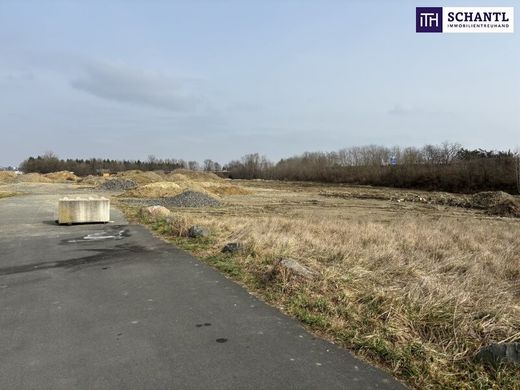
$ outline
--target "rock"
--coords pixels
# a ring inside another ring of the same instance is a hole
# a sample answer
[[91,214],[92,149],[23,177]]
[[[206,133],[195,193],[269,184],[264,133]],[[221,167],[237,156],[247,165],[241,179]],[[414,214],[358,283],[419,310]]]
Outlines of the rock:
[[520,342],[514,342],[512,343],[498,343],[492,344],[481,349],[476,355],[476,359],[481,362],[493,365],[498,365],[502,363],[516,364],[520,364]]
[[193,226],[189,228],[188,233],[188,237],[193,238],[208,237],[210,233],[209,230],[203,227],[199,226]]
[[222,253],[235,253],[241,250],[242,249],[242,245],[240,243],[232,242],[234,243],[229,243],[224,246],[222,250]]
[[146,207],[145,207],[141,209],[141,215],[149,219],[156,219],[169,217],[171,214],[170,210],[169,210],[165,207],[157,205]]
[[302,265],[298,261],[291,259],[281,259],[277,266],[297,276],[302,277],[306,279],[313,279],[316,275],[316,273],[312,271],[308,268]]

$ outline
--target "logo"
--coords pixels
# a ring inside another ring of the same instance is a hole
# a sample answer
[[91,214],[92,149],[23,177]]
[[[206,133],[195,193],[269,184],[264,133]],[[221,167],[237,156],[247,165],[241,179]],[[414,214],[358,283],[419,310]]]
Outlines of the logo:
[[416,7],[416,33],[514,33],[514,7]]
[[442,33],[443,29],[443,7],[416,7],[416,32],[421,33]]

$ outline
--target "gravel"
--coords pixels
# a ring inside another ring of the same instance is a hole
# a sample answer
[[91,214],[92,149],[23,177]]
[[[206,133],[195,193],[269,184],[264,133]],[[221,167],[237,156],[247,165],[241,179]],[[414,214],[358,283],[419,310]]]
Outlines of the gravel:
[[112,179],[108,180],[99,186],[99,190],[100,189],[104,191],[123,191],[135,188],[137,187],[137,183],[132,180],[127,179],[115,178],[117,179]]
[[213,207],[222,205],[222,203],[216,199],[203,193],[189,190],[175,196],[150,199],[141,199],[129,198],[122,200],[127,203],[145,206],[158,205],[166,207]]

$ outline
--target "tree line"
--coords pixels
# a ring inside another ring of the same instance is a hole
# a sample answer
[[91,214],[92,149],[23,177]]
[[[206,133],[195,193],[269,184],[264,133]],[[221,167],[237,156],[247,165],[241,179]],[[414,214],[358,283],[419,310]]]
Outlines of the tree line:
[[118,160],[93,158],[89,159],[61,159],[52,152],[46,152],[43,156],[30,157],[21,163],[19,169],[26,173],[47,173],[66,170],[74,173],[79,176],[96,175],[104,172],[115,173],[128,170],[140,170],[144,171],[165,170],[170,171],[178,168],[199,169],[199,163],[195,161],[188,161],[173,159],[159,159],[154,156],[149,156],[148,160],[144,161],[138,160]]
[[308,152],[290,158],[282,159],[275,163],[256,153],[243,156],[240,160],[230,162],[226,167],[231,178],[252,179],[264,179],[356,184],[460,192],[494,191],[500,190],[512,193],[520,193],[520,161],[518,155],[510,151],[496,151],[479,149],[471,150],[464,148],[459,144],[445,142],[439,145],[426,145],[420,148],[414,147],[388,147],[374,145],[346,148],[333,152]]
[[61,171],[69,171],[79,176],[96,175],[104,172],[113,173],[129,170],[154,171],[158,170],[171,171],[180,168],[188,169],[196,171],[200,170],[217,172],[222,171],[222,167],[219,163],[209,159],[204,160],[202,166],[197,160],[186,161],[182,159],[160,159],[151,154],[146,161],[136,160],[118,160],[93,158],[89,159],[60,159],[54,152],[47,152],[42,155],[35,157],[29,157],[20,164],[19,169],[26,173],[47,173]]
[[187,161],[180,159],[159,159],[152,155],[145,161],[136,160],[86,159],[61,159],[52,152],[48,152],[41,156],[30,157],[21,163],[20,169],[27,173],[31,172],[46,173],[63,170],[73,171],[77,176],[95,175],[104,172],[116,173],[121,171],[132,170],[152,171],[156,170],[171,171],[178,168],[216,172],[233,179],[262,179],[340,183],[410,188],[456,192],[473,192],[489,190],[500,190],[512,193],[520,192],[520,161],[518,153],[478,149],[473,150],[467,149],[456,143],[445,142],[438,145],[426,145],[422,147],[389,147],[373,145],[345,148],[331,152],[310,152],[273,162],[257,153],[248,154],[223,166],[217,162],[207,158],[202,164],[196,161]]

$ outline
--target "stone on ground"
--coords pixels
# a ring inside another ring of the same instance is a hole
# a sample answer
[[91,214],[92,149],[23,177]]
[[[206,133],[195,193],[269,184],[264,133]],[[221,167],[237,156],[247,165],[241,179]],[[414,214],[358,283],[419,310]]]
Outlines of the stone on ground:
[[308,268],[304,266],[297,261],[293,259],[283,259],[278,263],[278,267],[279,267],[287,272],[294,274],[294,275],[302,277],[306,279],[310,279],[315,278],[316,274]]
[[158,205],[153,205],[155,206],[143,207],[141,210],[141,215],[146,218],[149,219],[156,219],[165,218],[171,215],[171,212],[166,207]]
[[208,237],[210,233],[209,230],[203,227],[199,226],[193,226],[189,228],[188,233],[188,237],[193,238]]

